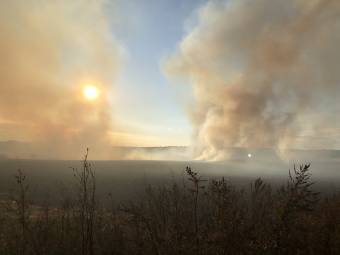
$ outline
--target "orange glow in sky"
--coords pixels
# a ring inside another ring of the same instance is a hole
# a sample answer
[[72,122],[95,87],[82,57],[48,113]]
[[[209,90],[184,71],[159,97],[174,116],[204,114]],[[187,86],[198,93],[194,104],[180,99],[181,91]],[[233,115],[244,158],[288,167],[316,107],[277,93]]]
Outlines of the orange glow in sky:
[[91,84],[84,86],[82,93],[83,91],[83,94],[84,98],[90,101],[92,101],[96,100],[99,96],[99,91],[97,87],[93,85],[89,85]]

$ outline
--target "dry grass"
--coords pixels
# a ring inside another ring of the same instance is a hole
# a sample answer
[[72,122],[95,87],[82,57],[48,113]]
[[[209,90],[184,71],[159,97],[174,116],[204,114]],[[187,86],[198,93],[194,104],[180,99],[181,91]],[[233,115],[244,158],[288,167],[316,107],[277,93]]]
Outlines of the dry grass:
[[276,190],[259,178],[254,181],[247,189],[238,189],[224,178],[208,181],[204,179],[190,167],[185,168],[187,179],[181,184],[176,183],[159,187],[147,186],[142,200],[121,204],[112,200],[112,207],[104,207],[96,196],[95,173],[87,159],[88,151],[83,161],[82,169],[78,170],[74,169],[74,181],[75,193],[64,196],[59,207],[50,207],[47,203],[37,206],[30,201],[30,191],[24,172],[19,170],[16,177],[17,185],[16,192],[5,201],[1,201],[0,230],[0,254],[40,255],[59,254],[80,254],[84,255],[105,254],[154,254],[158,255],[173,254],[328,254],[336,254],[340,249],[340,198],[338,194],[322,199],[313,189],[310,172],[310,165],[295,166],[288,176],[287,184]]

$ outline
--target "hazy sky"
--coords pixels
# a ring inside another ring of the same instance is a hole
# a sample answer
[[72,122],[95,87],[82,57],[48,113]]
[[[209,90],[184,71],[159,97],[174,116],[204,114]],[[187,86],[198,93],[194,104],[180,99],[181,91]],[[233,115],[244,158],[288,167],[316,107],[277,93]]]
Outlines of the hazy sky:
[[0,2],[0,53],[2,64],[0,68],[0,141],[12,140],[28,142],[35,145],[35,150],[60,158],[73,157],[87,145],[102,158],[110,158],[112,146],[152,146],[191,145],[193,158],[215,160],[228,158],[228,150],[232,147],[287,149],[292,148],[317,149],[340,149],[339,99],[340,95],[339,51],[340,39],[340,2],[336,0],[94,0],[5,0]]
[[184,36],[187,29],[190,25],[190,20],[194,18],[195,11],[203,4],[204,0],[176,0],[172,1],[160,0],[136,0],[134,1],[118,1],[117,6],[119,20],[113,20],[114,33],[124,49],[124,67],[115,88],[115,98],[114,103],[119,125],[121,129],[117,131],[117,135],[127,136],[131,140],[129,144],[134,145],[138,144],[149,146],[180,145],[190,145],[191,131],[190,121],[186,115],[185,102],[183,102],[188,96],[190,89],[178,86],[169,82],[162,71],[161,64],[162,60],[174,52],[177,45]]
[[[137,0],[133,1],[113,0],[90,0],[60,1],[17,0],[13,1],[1,1],[1,31],[3,60],[8,66],[1,69],[2,112],[0,112],[0,141],[12,140],[47,143],[54,146],[54,140],[78,144],[85,137],[91,139],[90,146],[103,133],[106,140],[114,145],[149,146],[189,145],[191,136],[191,129],[184,102],[190,93],[190,87],[176,88],[167,80],[161,67],[162,60],[174,51],[178,43],[185,34],[185,27],[189,25],[190,18],[203,1],[181,1]],[[81,87],[87,84],[101,85],[102,94],[98,102],[88,104],[73,93],[81,94]],[[100,120],[94,125],[90,122],[94,114]],[[55,112],[60,112],[60,116],[54,116]],[[75,130],[76,137],[69,131]],[[60,103],[65,109],[59,108]],[[50,131],[55,130],[56,134]]]

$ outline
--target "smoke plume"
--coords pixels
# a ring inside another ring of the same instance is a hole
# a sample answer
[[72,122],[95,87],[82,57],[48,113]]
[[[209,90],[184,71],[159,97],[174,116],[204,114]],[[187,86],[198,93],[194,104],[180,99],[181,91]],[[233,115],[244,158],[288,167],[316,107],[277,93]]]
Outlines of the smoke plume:
[[[107,134],[112,124],[109,98],[110,90],[116,74],[119,60],[119,48],[112,38],[107,18],[104,11],[107,4],[103,1],[81,0],[50,0],[46,1],[30,0],[13,0],[0,2],[0,54],[1,58],[0,79],[0,136],[31,142],[36,146],[34,150],[38,157],[71,158],[78,158],[87,146],[91,148],[92,152],[104,157],[109,144]],[[95,82],[101,89],[101,99],[94,103],[85,102],[81,95],[81,85],[86,82]]]
[[[194,101],[190,108],[190,115],[196,131],[194,137],[197,158],[217,160],[228,157],[228,149],[234,147],[259,148],[321,148],[325,146],[333,148],[339,146],[339,125],[337,118],[339,111],[338,103],[340,82],[339,64],[340,60],[340,2],[336,0],[231,0],[227,1],[210,1],[200,9],[197,24],[179,45],[177,52],[165,62],[165,70],[170,77],[184,77],[192,84]],[[329,134],[324,139],[320,139],[321,134]]]

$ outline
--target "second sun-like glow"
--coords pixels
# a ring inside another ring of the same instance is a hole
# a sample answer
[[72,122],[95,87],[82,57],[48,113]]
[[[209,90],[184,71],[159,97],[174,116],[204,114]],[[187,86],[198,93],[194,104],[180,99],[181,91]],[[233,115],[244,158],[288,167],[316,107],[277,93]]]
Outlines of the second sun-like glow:
[[99,91],[98,88],[92,85],[86,85],[83,90],[83,95],[85,98],[86,99],[92,101],[97,99],[99,95]]

